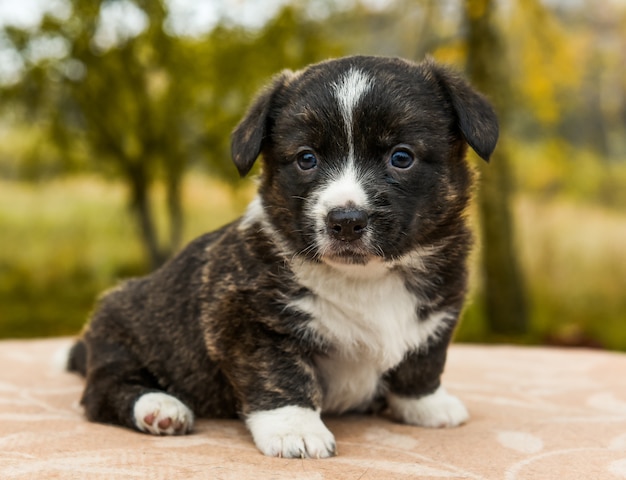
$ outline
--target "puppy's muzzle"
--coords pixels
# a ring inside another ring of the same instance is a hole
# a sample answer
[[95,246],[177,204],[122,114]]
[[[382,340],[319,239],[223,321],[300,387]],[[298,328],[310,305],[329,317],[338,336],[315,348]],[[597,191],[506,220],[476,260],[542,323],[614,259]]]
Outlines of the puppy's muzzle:
[[368,224],[368,216],[366,212],[362,210],[354,208],[337,208],[330,211],[327,216],[327,229],[330,236],[335,239],[346,242],[352,242],[360,239],[363,235]]

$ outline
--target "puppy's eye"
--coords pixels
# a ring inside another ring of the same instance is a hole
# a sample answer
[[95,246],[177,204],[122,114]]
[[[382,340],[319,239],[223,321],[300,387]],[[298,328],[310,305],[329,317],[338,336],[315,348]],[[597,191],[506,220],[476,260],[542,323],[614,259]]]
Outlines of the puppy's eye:
[[393,167],[399,169],[407,169],[413,165],[415,161],[415,157],[413,153],[405,149],[398,149],[392,153],[388,163]]
[[317,159],[314,153],[306,151],[299,154],[296,161],[299,168],[304,171],[314,169],[317,165]]

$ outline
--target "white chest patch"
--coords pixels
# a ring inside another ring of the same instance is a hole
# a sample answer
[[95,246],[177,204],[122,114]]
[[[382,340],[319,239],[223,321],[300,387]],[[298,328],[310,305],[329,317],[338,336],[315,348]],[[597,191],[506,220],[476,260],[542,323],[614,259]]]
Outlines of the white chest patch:
[[336,268],[323,264],[302,263],[295,266],[294,271],[300,283],[312,291],[311,295],[293,302],[289,305],[313,316],[310,328],[313,334],[322,338],[332,346],[330,355],[317,358],[316,362],[324,389],[323,411],[336,413],[366,408],[378,391],[382,374],[400,363],[407,353],[425,343],[429,337],[436,334],[447,313],[434,314],[424,322],[417,319],[418,299],[406,289],[403,279],[398,273],[389,271],[385,265],[373,262],[369,265]]

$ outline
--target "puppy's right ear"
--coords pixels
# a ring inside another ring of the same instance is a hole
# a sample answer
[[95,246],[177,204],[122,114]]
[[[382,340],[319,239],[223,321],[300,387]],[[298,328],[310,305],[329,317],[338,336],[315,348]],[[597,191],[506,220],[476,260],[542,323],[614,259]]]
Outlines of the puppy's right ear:
[[276,76],[270,86],[263,90],[254,101],[244,117],[234,130],[231,136],[231,153],[232,159],[241,177],[248,174],[263,148],[264,141],[269,134],[268,119],[272,104],[277,92],[293,77],[294,73],[289,70],[285,70]]

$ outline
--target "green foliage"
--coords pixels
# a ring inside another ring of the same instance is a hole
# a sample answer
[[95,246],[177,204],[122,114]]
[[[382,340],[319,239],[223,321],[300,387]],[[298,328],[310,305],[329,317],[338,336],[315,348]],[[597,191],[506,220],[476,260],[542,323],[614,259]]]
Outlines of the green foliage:
[[542,194],[532,195],[526,194],[515,201],[516,232],[516,245],[530,288],[529,297],[532,314],[529,331],[523,336],[500,336],[491,334],[485,324],[480,299],[484,292],[482,282],[474,280],[474,291],[457,336],[461,341],[512,341],[536,344],[547,343],[586,346],[595,346],[626,351],[626,329],[623,324],[626,317],[626,297],[623,293],[626,282],[626,265],[623,248],[626,243],[626,217],[622,211],[610,210],[598,205],[586,205],[565,195],[548,197]]
[[[42,185],[19,182],[0,182],[0,252],[0,338],[72,334],[78,333],[99,294],[125,278],[147,273],[145,265],[141,261],[141,246],[134,233],[135,226],[127,214],[124,203],[125,189],[119,182],[104,182],[93,177],[73,177],[68,179],[49,181]],[[187,225],[183,237],[185,242],[232,219],[241,211],[241,203],[250,198],[251,193],[247,190],[234,194],[230,187],[195,176],[185,180],[183,200],[185,206]],[[165,193],[161,187],[153,193],[155,204],[162,205]],[[156,211],[159,222],[165,221],[166,213],[163,207]]]
[[[0,189],[0,228],[2,232],[0,266],[0,320],[1,336],[22,337],[77,333],[99,291],[112,285],[116,277],[138,271],[137,260],[140,256],[139,245],[133,241],[132,229],[127,216],[120,210],[123,191],[118,186],[111,192],[105,186],[93,181],[86,181],[75,187],[74,181],[49,182],[43,186],[2,182]],[[110,244],[111,237],[121,242],[116,247]]]
[[202,105],[204,116],[203,143],[212,160],[210,172],[232,183],[234,170],[230,158],[230,132],[238,122],[256,92],[269,81],[272,76],[287,68],[296,70],[314,62],[341,55],[344,49],[328,40],[321,25],[313,22],[305,16],[304,12],[292,6],[287,6],[260,31],[250,32],[241,27],[220,26],[209,33],[207,37],[195,46],[196,50],[193,57],[206,59],[201,82],[206,90],[202,96],[206,103]]
[[[16,83],[0,84],[0,178],[27,180],[32,183],[0,181],[0,336],[31,336],[77,332],[98,293],[124,277],[146,272],[148,250],[154,265],[183,241],[228,221],[243,210],[250,182],[239,182],[230,161],[229,134],[256,91],[273,75],[284,68],[298,69],[308,63],[348,53],[397,55],[419,60],[427,53],[463,69],[468,51],[463,16],[450,10],[450,3],[427,0],[393,0],[379,10],[363,2],[316,1],[315,17],[308,16],[312,1],[288,2],[269,23],[253,31],[225,21],[199,37],[175,36],[163,25],[168,3],[164,0],[69,0],[73,12],[67,17],[48,15],[39,27],[24,29],[7,26],[0,33],[0,48],[11,46],[20,56],[24,68]],[[478,268],[479,252],[474,256],[473,293],[457,336],[458,340],[601,345],[626,351],[625,257],[626,165],[626,65],[623,61],[626,11],[618,2],[559,2],[556,8],[538,0],[499,1],[495,19],[506,49],[490,61],[509,77],[511,93],[504,95],[500,115],[507,118],[511,127],[503,133],[511,163],[515,246],[527,282],[530,313],[529,332],[522,336],[493,336],[484,320],[484,281]],[[111,37],[97,37],[101,10],[120,4],[133,5],[145,21],[144,29],[124,29]],[[207,173],[228,184],[195,180],[187,175],[190,169]],[[99,179],[64,177],[89,172]]]

